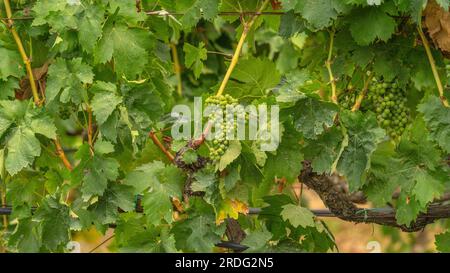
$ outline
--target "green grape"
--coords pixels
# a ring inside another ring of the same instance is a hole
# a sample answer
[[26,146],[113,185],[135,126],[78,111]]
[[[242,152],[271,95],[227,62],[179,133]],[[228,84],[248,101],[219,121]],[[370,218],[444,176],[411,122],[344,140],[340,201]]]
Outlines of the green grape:
[[[236,122],[231,122],[230,119],[234,119],[234,113],[226,113],[227,106],[231,106],[234,107],[238,105],[238,100],[227,94],[225,95],[208,97],[205,101],[208,106],[217,106],[222,112],[221,114],[219,110],[209,115],[209,120],[212,121],[215,128],[220,128],[220,132],[218,132],[214,140],[211,141],[210,150],[210,156],[213,161],[218,161],[225,153],[229,145],[229,141],[225,139],[226,134],[233,133],[236,129]],[[238,108],[237,117],[241,117],[248,118],[243,108]],[[224,119],[220,119],[220,115],[224,115]]]
[[370,105],[361,110],[373,110],[377,115],[377,120],[381,127],[385,129],[387,133],[392,139],[396,139],[402,135],[408,122],[409,111],[406,105],[407,100],[404,92],[397,83],[380,82],[375,79],[370,89],[367,98],[367,105]]

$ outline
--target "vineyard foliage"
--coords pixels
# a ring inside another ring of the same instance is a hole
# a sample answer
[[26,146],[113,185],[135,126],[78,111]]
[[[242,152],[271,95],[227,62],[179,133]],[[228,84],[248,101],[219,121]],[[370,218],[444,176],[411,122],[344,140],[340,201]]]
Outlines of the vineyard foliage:
[[[308,160],[316,174],[339,175],[346,179],[350,191],[362,191],[374,207],[395,207],[397,223],[408,226],[434,201],[449,191],[450,115],[445,56],[422,25],[422,16],[427,5],[437,5],[445,10],[449,9],[449,0],[283,0],[279,1],[247,0],[141,0],[17,0],[0,3],[0,168],[2,204],[11,206],[13,214],[1,217],[1,247],[12,252],[64,252],[74,232],[95,228],[102,233],[114,226],[115,239],[110,249],[121,252],[203,252],[222,251],[214,244],[232,239],[226,229],[230,219],[236,219],[246,235],[241,244],[248,246],[247,252],[300,251],[315,252],[336,251],[334,238],[324,222],[314,216],[292,187]],[[194,108],[194,96],[218,104],[215,96],[223,84],[223,100],[246,105],[279,105],[280,143],[275,151],[261,151],[256,140],[206,142],[196,146],[190,142],[171,139],[171,108],[179,103]],[[437,250],[449,252],[450,233],[437,235]],[[258,216],[247,215],[250,207],[263,208]],[[31,83],[28,62],[32,68],[35,86]],[[232,73],[223,81],[227,71]]]

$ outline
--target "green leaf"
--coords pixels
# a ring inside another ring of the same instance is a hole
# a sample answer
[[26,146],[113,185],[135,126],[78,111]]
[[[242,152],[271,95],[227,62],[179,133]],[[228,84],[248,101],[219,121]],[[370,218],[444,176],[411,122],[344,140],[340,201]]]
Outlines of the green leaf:
[[114,181],[118,177],[119,173],[118,174],[119,164],[115,159],[111,158],[107,158],[100,156],[94,155],[94,157],[89,161],[85,174],[81,191],[83,194],[83,198],[86,200],[95,195],[102,196],[107,188],[108,181]]
[[6,170],[12,175],[14,175],[24,168],[32,164],[35,157],[39,156],[41,151],[40,143],[34,134],[40,134],[52,139],[56,139],[56,128],[53,121],[43,109],[35,108],[31,102],[27,101],[0,101],[0,136],[3,136],[6,132],[10,131],[5,140],[5,145],[7,149],[5,164]]
[[312,27],[315,30],[324,28],[331,25],[332,21],[336,19],[339,13],[345,10],[345,5],[341,1],[337,0],[308,0],[302,1],[286,0],[282,0],[283,7],[287,9],[287,10],[292,9],[297,12],[300,12],[303,18],[305,18]]
[[131,211],[135,209],[135,196],[133,192],[133,188],[131,186],[123,185],[112,182],[106,190],[101,198],[99,198],[98,202],[90,206],[89,208],[93,213],[94,219],[101,224],[108,224],[115,223],[118,217],[119,213],[119,208],[123,211],[127,212]]
[[[97,121],[100,125],[106,122],[108,118],[120,103],[122,103],[122,98],[115,93],[115,87],[114,91],[102,89],[96,88],[96,91],[92,100],[91,105],[94,114]],[[112,85],[108,83],[101,83],[102,87],[106,84],[109,88]]]
[[284,74],[285,73],[290,71],[294,69],[298,66],[298,61],[299,55],[291,43],[285,43],[280,52],[279,57],[278,57],[276,66],[279,71]]
[[103,155],[108,154],[114,152],[114,146],[111,142],[102,140],[98,140],[94,145],[94,149],[97,154]]
[[203,18],[206,20],[211,20],[217,16],[219,10],[220,4],[220,0],[190,0],[186,1],[177,1],[177,10],[185,14],[179,19],[184,29],[190,28],[197,24],[200,19]]
[[67,28],[77,29],[77,23],[74,15],[77,13],[80,8],[80,3],[73,5],[69,5],[69,2],[66,1],[50,0],[47,1],[39,1],[33,6],[33,10],[35,17],[33,21],[32,26],[39,26],[47,24],[52,27],[53,32],[63,31]]
[[336,114],[338,109],[336,105],[332,103],[320,101],[316,99],[308,97],[297,102],[295,109],[295,127],[298,131],[303,133],[306,138],[315,139],[323,132],[325,127],[331,127],[334,122],[334,118]]
[[444,232],[446,233],[437,234],[435,237],[435,243],[436,247],[439,252],[449,253],[450,251],[450,232]]
[[205,253],[206,252],[211,252],[215,244],[219,242],[221,238],[218,234],[214,232],[216,228],[214,222],[214,218],[207,215],[200,215],[188,221],[187,227],[192,231],[187,237],[187,243],[193,251]]
[[113,13],[117,11],[118,16],[122,17],[128,22],[136,25],[140,22],[145,21],[146,17],[147,17],[144,12],[138,12],[136,7],[136,3],[132,1],[112,0],[108,0],[109,4],[109,9],[110,13]]
[[379,128],[376,119],[374,115],[369,113],[365,114],[365,115],[359,112],[343,112],[341,115],[341,120],[344,126],[346,127],[348,135],[348,144],[344,149],[338,162],[337,170],[347,178],[349,185],[350,191],[354,191],[360,188],[364,183],[363,175],[370,166],[370,158],[377,146],[383,139],[385,135],[383,130]]
[[278,240],[286,236],[286,228],[287,230],[286,224],[281,215],[281,213],[283,210],[283,206],[293,203],[289,197],[289,196],[282,194],[275,195],[271,195],[263,197],[264,201],[268,206],[263,207],[260,214],[259,214],[258,218],[265,220],[267,229],[273,234],[273,240]]
[[140,166],[131,174],[127,178],[125,183],[128,185],[132,185],[137,189],[144,191],[142,203],[147,220],[149,224],[156,225],[160,224],[163,219],[168,223],[172,223],[172,205],[171,198],[175,197],[181,200],[182,189],[184,182],[184,177],[178,168],[174,166],[165,166],[161,161],[157,161]]
[[98,40],[102,34],[102,25],[104,18],[104,11],[99,7],[94,5],[90,5],[84,12],[82,17],[80,17],[78,24],[78,38],[83,50],[89,53],[93,53],[96,44]]
[[25,218],[19,220],[15,230],[11,235],[8,241],[8,246],[16,248],[19,252],[26,253],[35,253],[39,252],[42,244],[40,234],[36,231],[36,227],[38,223],[32,221],[31,217],[29,218]]
[[41,221],[40,225],[42,229],[42,244],[48,249],[52,251],[56,250],[59,246],[66,245],[69,240],[69,231],[70,221],[69,208],[65,204],[61,204],[56,200],[52,198],[47,198],[43,204],[39,208],[36,213],[35,220]]
[[269,153],[264,168],[264,175],[265,179],[270,186],[274,186],[274,178],[285,178],[288,183],[294,182],[299,174],[302,166],[303,155],[301,151],[301,145],[299,144],[300,138],[292,128],[286,128],[287,132],[284,133],[278,148],[275,154]]
[[194,176],[195,180],[192,184],[191,189],[194,191],[202,191],[206,192],[210,186],[211,186],[215,183],[217,183],[217,179],[215,173],[210,172],[202,170],[200,171],[195,173]]
[[437,179],[428,173],[424,171],[418,171],[415,177],[416,184],[413,189],[414,194],[417,201],[423,208],[430,202],[440,197],[444,192],[444,186],[441,181]]
[[219,171],[222,171],[230,164],[236,159],[238,158],[241,153],[242,147],[240,141],[236,140],[231,140],[229,146],[226,151],[225,153],[220,159],[218,166]]
[[279,87],[278,91],[278,95],[276,98],[277,102],[288,103],[294,103],[301,99],[305,99],[305,94],[300,91],[306,84],[310,79],[309,73],[305,70],[295,70],[285,75],[285,80],[283,84]]
[[20,88],[18,79],[13,77],[8,77],[8,78],[6,81],[0,80],[0,90],[2,90],[2,92],[0,92],[0,99],[6,99],[11,98],[15,96],[15,90]]
[[253,231],[247,235],[243,241],[242,240],[241,244],[249,247],[246,251],[247,252],[263,252],[268,242],[272,237],[272,235],[267,229],[264,224],[263,226],[262,224],[262,229]]
[[149,43],[152,44],[153,42],[149,37],[147,31],[142,29],[133,29],[121,24],[108,20],[103,29],[103,34],[96,47],[94,55],[96,63],[100,63],[103,64],[113,59],[115,64],[116,69],[115,71],[119,77],[125,76],[128,79],[134,79],[143,72],[144,69],[148,62],[149,56],[147,49]]
[[15,131],[9,140],[6,147],[8,152],[5,162],[5,167],[10,175],[14,175],[24,168],[32,164],[34,160],[34,158],[40,155],[41,151],[40,143],[35,136],[33,131],[28,128],[19,127]]
[[34,133],[43,135],[51,139],[56,139],[56,130],[57,130],[51,117],[46,114],[45,112],[37,111],[34,115],[30,117],[31,121],[30,126],[30,128]]
[[343,136],[341,131],[337,127],[332,127],[330,130],[325,132],[319,136],[317,140],[312,141],[308,141],[306,146],[303,148],[304,156],[307,159],[311,161],[312,167],[315,172],[320,173],[331,173],[334,162],[338,159],[340,151],[341,144],[343,140]]
[[191,68],[192,68],[195,76],[197,78],[199,77],[203,69],[203,63],[207,58],[207,50],[204,46],[204,42],[200,42],[198,46],[199,47],[196,47],[188,43],[184,44],[183,50],[185,54],[185,63],[186,67]]
[[91,67],[83,62],[81,58],[77,58],[70,60],[66,60],[58,57],[55,62],[49,66],[48,73],[48,77],[46,91],[46,103],[48,104],[51,102],[60,94],[60,100],[63,102],[73,101],[75,103],[79,103],[82,101],[84,88],[83,84],[91,84],[93,81],[94,75]]
[[189,149],[183,155],[183,161],[188,164],[191,164],[197,162],[198,156],[195,150]]
[[[280,75],[276,68],[276,66],[272,61],[265,59],[247,58],[249,59],[240,60],[231,74],[231,80],[225,89],[225,92],[237,98],[244,96],[264,96],[267,90],[276,86],[280,81]],[[213,88],[217,91],[218,86]],[[266,76],[270,74],[270,77]]]
[[396,24],[395,20],[387,14],[380,8],[371,7],[369,8],[364,8],[356,10],[350,20],[350,31],[355,41],[360,45],[369,45],[377,39],[379,39],[383,41],[387,41],[392,35],[395,32]]
[[396,219],[398,224],[403,224],[409,226],[417,217],[420,212],[424,212],[423,208],[420,205],[414,198],[408,198],[405,194],[401,194],[399,198],[398,199],[398,203],[396,213]]
[[426,124],[430,131],[430,138],[438,143],[446,152],[450,153],[450,108],[444,107],[441,102],[440,99],[434,96],[430,96],[428,99],[418,106],[418,110],[424,115],[424,119]]
[[0,80],[7,81],[9,76],[14,76],[12,77],[20,78],[24,73],[22,62],[22,61],[18,52],[16,51],[9,50],[5,48],[0,48],[0,56],[2,56],[0,59]]
[[282,207],[283,209],[281,213],[281,215],[284,221],[288,221],[296,228],[300,226],[305,228],[309,226],[309,227],[313,227],[315,226],[314,215],[311,211],[306,208],[302,207],[292,204],[287,204]]

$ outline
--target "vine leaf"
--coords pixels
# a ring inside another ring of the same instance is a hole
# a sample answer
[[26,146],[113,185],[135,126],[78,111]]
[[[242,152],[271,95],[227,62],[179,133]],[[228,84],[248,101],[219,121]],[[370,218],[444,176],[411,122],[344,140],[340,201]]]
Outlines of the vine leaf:
[[185,63],[186,67],[191,68],[192,68],[195,76],[197,78],[199,77],[203,69],[203,63],[207,58],[207,50],[205,47],[203,42],[199,42],[198,48],[188,43],[184,44],[183,50],[185,54]]
[[181,18],[180,21],[184,29],[190,28],[197,24],[202,17],[206,20],[211,20],[216,17],[219,11],[220,4],[219,0],[189,0],[187,1],[181,1],[177,2],[177,10],[185,13]]
[[10,132],[6,138],[6,151],[5,168],[11,175],[15,175],[24,168],[32,164],[34,158],[40,155],[41,151],[40,143],[34,134],[40,134],[53,139],[56,137],[56,129],[53,122],[45,112],[41,109],[34,108],[32,104],[27,101],[0,101],[0,137],[6,134],[6,132]]
[[401,194],[398,199],[398,203],[396,211],[396,217],[397,223],[401,224],[408,225],[415,220],[420,212],[424,212],[424,210],[414,197],[409,197],[405,194]]
[[119,173],[118,174],[119,164],[115,159],[111,158],[107,158],[96,154],[92,159],[88,160],[87,167],[84,171],[85,174],[83,179],[83,183],[81,189],[82,194],[83,192],[83,197],[86,201],[93,196],[102,196],[107,188],[108,181],[114,181],[118,177]]
[[145,21],[146,17],[145,13],[141,12],[137,12],[136,7],[136,3],[132,1],[110,0],[108,0],[109,4],[109,9],[110,13],[115,13],[117,10],[117,15],[120,17],[133,24],[137,24],[140,22]]
[[441,181],[437,179],[425,171],[421,170],[423,171],[418,171],[416,175],[415,174],[415,179],[416,183],[413,190],[415,197],[417,201],[422,207],[426,207],[427,204],[435,199],[440,197],[444,191],[444,186]]
[[443,233],[436,235],[435,240],[436,238],[435,244],[438,251],[447,253],[450,252],[450,232],[447,232]]
[[21,59],[19,54],[15,51],[6,49],[6,48],[1,47],[3,48],[0,48],[0,56],[3,56],[0,60],[0,79],[5,81],[8,80],[8,77],[11,76],[18,78],[22,76],[24,72]]
[[36,138],[33,131],[28,128],[21,128],[19,127],[13,134],[9,140],[7,145],[7,149],[8,153],[5,162],[5,167],[8,172],[12,175],[16,174],[25,167],[26,167],[32,163],[35,157],[39,156],[41,152],[40,142]]
[[299,143],[300,135],[294,131],[291,127],[287,127],[282,138],[277,150],[276,154],[272,153],[268,153],[268,156],[264,168],[264,172],[265,180],[272,186],[275,178],[286,178],[287,182],[290,183],[294,182],[300,172],[302,164],[301,163],[303,159],[303,155],[301,151],[301,146]]
[[273,240],[278,240],[282,238],[286,235],[286,222],[282,219],[281,213],[283,210],[283,206],[290,204],[293,204],[289,196],[282,194],[278,194],[276,195],[270,195],[263,197],[265,203],[269,205],[262,208],[261,213],[259,217],[264,220],[265,220],[267,229],[273,234]]
[[431,139],[435,141],[448,153],[450,153],[450,108],[444,107],[438,98],[434,96],[430,96],[428,99],[418,106],[418,110],[424,115],[424,119],[430,131],[430,135]]
[[311,139],[317,139],[317,136],[321,134],[324,130],[324,127],[331,127],[334,121],[334,117],[338,111],[338,107],[334,104],[329,102],[324,102],[313,98],[307,97],[307,98],[299,100],[295,106],[295,127],[297,131],[302,132],[305,137]]
[[262,230],[257,230],[250,232],[240,244],[245,245],[249,247],[246,251],[247,252],[253,252],[264,251],[265,248],[267,244],[272,237],[272,235],[270,231],[268,231],[264,224],[261,229]]
[[[231,75],[231,81],[227,85],[225,92],[237,98],[242,97],[245,93],[245,96],[261,96],[265,95],[267,90],[276,86],[280,81],[280,75],[276,68],[276,65],[271,61],[267,59],[257,58],[249,58],[244,60],[240,60],[234,69]],[[218,85],[213,88],[218,90]],[[269,77],[266,75],[272,75]]]
[[106,22],[103,28],[103,34],[96,47],[94,55],[96,63],[104,64],[112,59],[114,60],[116,69],[115,71],[119,77],[125,76],[128,79],[134,79],[141,74],[148,62],[149,56],[147,49],[149,44],[151,45],[152,41],[148,35],[148,32],[142,29],[135,29],[129,28],[125,25],[119,23],[115,23],[112,19]]
[[320,173],[331,173],[333,164],[339,156],[340,149],[343,139],[342,131],[335,127],[333,127],[329,130],[320,135],[316,141],[312,142],[308,142],[303,149],[304,157],[311,161],[312,167],[315,172]]
[[221,225],[219,224],[223,223],[226,218],[232,218],[237,220],[239,216],[239,212],[245,215],[248,214],[248,206],[244,203],[236,199],[232,199],[226,198],[226,199],[221,202],[220,202],[216,218],[216,225]]
[[131,186],[123,185],[112,182],[108,188],[105,191],[102,197],[95,203],[88,208],[92,213],[92,219],[97,222],[104,225],[114,223],[118,217],[119,213],[119,208],[124,211],[127,212],[131,211],[135,209],[135,197],[133,193],[133,189]]
[[93,81],[94,75],[91,67],[87,64],[85,64],[81,58],[77,58],[70,60],[66,60],[62,58],[57,58],[54,63],[49,66],[46,93],[46,103],[49,104],[60,94],[60,101],[65,102],[71,101],[78,104],[82,101],[84,87],[83,84],[91,84]]
[[60,246],[66,243],[69,239],[69,235],[70,223],[71,219],[69,213],[69,207],[65,205],[60,203],[55,199],[51,198],[47,198],[42,204],[39,208],[36,213],[35,220],[41,221],[40,225],[42,229],[42,243],[45,247],[51,251],[55,251],[59,245]]
[[354,15],[351,17],[351,21],[349,29],[355,41],[360,45],[368,45],[375,41],[377,38],[383,41],[387,41],[392,35],[395,31],[396,23],[394,19],[383,11],[382,9],[373,7],[364,8],[354,11]]
[[163,219],[168,223],[172,223],[172,212],[173,208],[171,198],[175,197],[181,200],[182,196],[182,189],[185,177],[184,176],[179,169],[172,165],[168,166],[159,161],[155,161],[141,166],[128,175],[125,184],[134,186],[135,188],[143,193],[142,203],[148,224],[156,225],[160,224]]
[[377,146],[384,138],[385,134],[383,129],[379,128],[375,116],[369,113],[365,114],[365,115],[359,112],[350,112],[346,111],[342,112],[341,119],[342,123],[346,127],[348,135],[348,144],[343,150],[337,165],[337,170],[347,178],[349,185],[350,191],[354,191],[360,188],[364,184],[363,173],[370,168],[370,158]]
[[282,217],[284,221],[288,221],[296,228],[300,226],[305,228],[308,227],[313,227],[315,226],[314,215],[311,211],[306,208],[302,207],[292,204],[287,204],[282,207],[283,209],[281,212],[281,217]]
[[14,231],[9,238],[8,245],[15,248],[20,252],[27,253],[36,253],[40,250],[42,243],[42,239],[39,234],[35,230],[38,223],[34,222],[31,217],[27,218],[19,219],[18,223]]
[[220,236],[215,232],[214,223],[214,218],[202,215],[200,215],[188,221],[188,228],[192,231],[188,236],[186,241],[190,249],[191,249],[197,252],[210,252],[213,246],[220,241]]
[[238,158],[241,153],[242,147],[240,141],[236,140],[231,140],[229,146],[226,151],[225,153],[220,159],[218,166],[219,171],[222,171],[230,164],[236,159]]
[[116,87],[114,84],[102,82],[96,82],[96,84],[92,87],[91,91],[94,92],[94,96],[92,100],[91,105],[93,112],[99,125],[105,123],[108,118],[116,108],[122,101],[122,98],[116,94]]
[[93,53],[95,48],[96,43],[102,34],[102,25],[104,17],[104,11],[100,8],[98,6],[90,5],[84,12],[77,23],[78,27],[78,37],[81,47],[82,45],[83,50],[89,53]]
[[346,10],[345,4],[338,0],[307,0],[303,1],[287,0],[281,0],[282,4],[285,9],[289,10],[293,10],[296,12],[300,12],[303,18],[305,18],[314,30],[321,29],[331,25],[332,21],[337,18],[338,14]]

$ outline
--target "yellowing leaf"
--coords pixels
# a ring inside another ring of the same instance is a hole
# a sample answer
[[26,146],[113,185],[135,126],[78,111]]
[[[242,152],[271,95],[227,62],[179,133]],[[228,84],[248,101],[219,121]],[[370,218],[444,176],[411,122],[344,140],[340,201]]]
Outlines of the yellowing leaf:
[[241,213],[245,215],[248,214],[248,206],[244,203],[238,200],[230,199],[225,199],[220,205],[219,210],[216,216],[216,224],[218,225],[222,223],[227,218],[229,218],[238,219],[239,213]]

